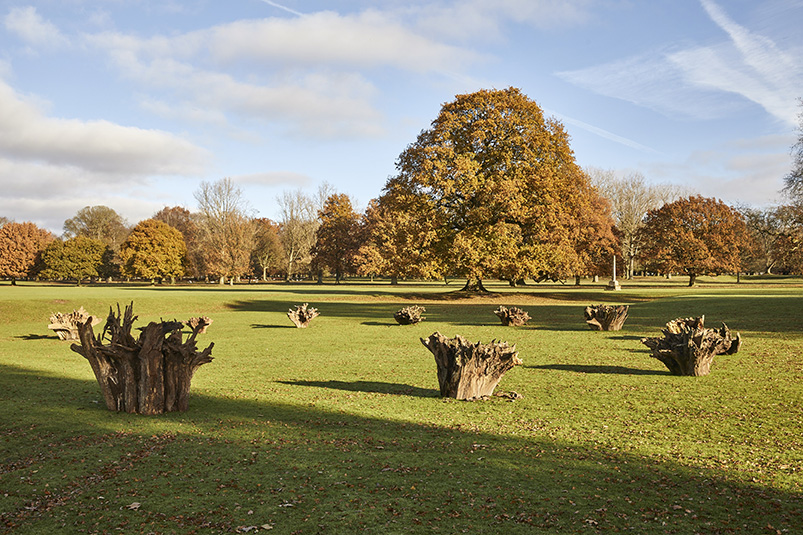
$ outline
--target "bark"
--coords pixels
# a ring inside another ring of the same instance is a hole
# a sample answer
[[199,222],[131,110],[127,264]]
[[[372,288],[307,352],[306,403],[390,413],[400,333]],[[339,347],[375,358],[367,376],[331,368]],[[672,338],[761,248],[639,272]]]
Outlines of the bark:
[[629,307],[628,305],[609,306],[610,305],[601,305],[585,307],[584,316],[585,320],[591,329],[597,331],[620,331],[627,318]]
[[308,304],[304,303],[303,305],[297,305],[295,310],[289,308],[287,315],[297,328],[307,328],[310,321],[319,315],[317,309],[313,308],[308,308]]
[[689,279],[688,287],[692,287],[696,284],[697,274],[690,274]]
[[531,318],[527,312],[517,307],[512,307],[508,308],[500,305],[493,313],[498,316],[504,326],[524,326]]
[[[116,315],[111,309],[102,334],[97,337],[93,333],[91,317],[78,326],[80,344],[72,344],[71,349],[85,357],[89,362],[97,380],[108,410],[150,415],[187,410],[191,379],[198,367],[212,361],[211,352],[214,344],[199,352],[196,347],[195,338],[207,324],[199,320],[186,341],[182,341],[182,323],[177,321],[167,322],[152,322],[142,329],[138,340],[130,334],[135,319],[132,302],[122,315],[118,304]],[[106,345],[102,344],[105,339],[110,342]]]
[[673,375],[684,376],[703,376],[709,374],[711,365],[715,356],[725,354],[735,354],[741,347],[742,341],[738,332],[733,337],[727,325],[723,324],[721,330],[704,328],[704,316],[693,318],[680,318],[668,322],[662,331],[663,337],[642,338],[641,342],[651,349],[652,356],[664,363]]
[[394,319],[401,325],[407,325],[416,324],[425,319],[421,314],[426,311],[424,307],[416,306],[410,306],[401,309],[394,314]]
[[489,293],[487,289],[483,285],[482,279],[478,278],[474,279],[467,279],[466,284],[460,291],[464,292],[475,293]]
[[437,372],[441,396],[464,400],[482,399],[492,395],[494,390],[505,373],[522,362],[514,348],[503,342],[493,342],[489,344],[471,344],[460,336],[450,339],[437,332],[425,339],[421,339],[422,344],[434,355],[437,367]]

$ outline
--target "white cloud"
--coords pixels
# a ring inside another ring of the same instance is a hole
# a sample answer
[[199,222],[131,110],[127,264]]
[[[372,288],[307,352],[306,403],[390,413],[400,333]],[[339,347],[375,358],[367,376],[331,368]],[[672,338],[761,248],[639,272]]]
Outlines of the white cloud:
[[803,55],[800,50],[786,50],[770,38],[756,33],[733,22],[719,6],[710,0],[701,0],[704,9],[714,23],[727,34],[730,40],[714,45],[671,50],[659,50],[584,69],[557,73],[563,79],[601,94],[650,108],[670,116],[678,114],[684,117],[703,119],[719,118],[732,113],[748,101],[756,103],[777,119],[789,124],[796,123],[796,100],[803,85]]
[[4,19],[4,25],[8,31],[15,34],[28,44],[34,46],[42,46],[51,48],[66,45],[69,41],[59,30],[55,25],[50,22],[43,19],[38,13],[34,6],[12,8]]
[[118,175],[183,174],[199,173],[203,170],[206,156],[204,151],[191,143],[166,132],[123,126],[106,121],[86,121],[48,117],[39,108],[21,97],[7,84],[0,80],[0,154],[10,159],[34,162],[42,162],[50,165],[74,167],[95,173]]

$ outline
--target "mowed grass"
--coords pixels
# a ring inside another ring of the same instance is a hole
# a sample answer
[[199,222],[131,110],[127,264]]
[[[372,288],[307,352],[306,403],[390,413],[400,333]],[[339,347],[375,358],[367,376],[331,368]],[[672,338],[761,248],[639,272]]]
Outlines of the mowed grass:
[[[399,284],[188,286],[0,286],[0,533],[432,533],[803,533],[803,287],[799,279],[730,281],[719,278],[688,290],[684,280],[625,282],[623,292],[604,292],[601,286],[531,286],[515,289],[491,283],[495,297],[456,298],[456,284]],[[198,345],[214,343],[213,362],[200,368],[193,380],[189,412],[150,417],[107,412],[87,361],[45,328],[50,313],[81,307],[105,317],[111,305],[133,303],[140,322],[208,315],[215,321]],[[503,340],[516,344],[524,364],[505,375],[497,390],[521,393],[518,401],[461,402],[439,398],[434,359],[418,340],[436,331],[477,341]],[[640,337],[656,335],[669,319],[704,314],[710,328],[725,322],[746,340],[740,354],[716,357],[709,377],[674,377],[640,345]],[[599,303],[630,303],[630,316],[622,332],[590,332],[581,317],[584,306]],[[526,328],[503,328],[492,311],[500,304],[524,307],[534,319]],[[308,330],[294,329],[285,312],[304,301],[321,311]],[[414,326],[396,326],[392,313],[410,303],[426,306],[425,322]]]

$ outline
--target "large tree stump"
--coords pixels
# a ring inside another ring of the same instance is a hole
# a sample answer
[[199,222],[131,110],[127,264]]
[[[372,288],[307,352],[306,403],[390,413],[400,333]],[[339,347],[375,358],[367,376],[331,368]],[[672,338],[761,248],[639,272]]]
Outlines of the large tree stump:
[[204,316],[199,317],[193,317],[183,323],[188,326],[193,331],[200,325],[198,332],[198,334],[206,334],[208,327],[212,324],[213,320],[211,318]]
[[416,324],[425,319],[422,315],[425,311],[425,308],[420,306],[415,305],[413,306],[405,307],[395,313],[393,318],[401,325],[409,325]]
[[291,321],[295,324],[297,328],[306,328],[311,320],[319,315],[317,309],[313,308],[308,308],[308,304],[304,303],[303,305],[297,305],[295,310],[289,308],[287,315]]
[[585,320],[591,329],[597,331],[620,331],[627,318],[629,307],[628,305],[622,305],[612,306],[600,304],[596,306],[589,306],[585,308],[584,313]]
[[[98,382],[108,410],[148,415],[187,410],[190,385],[194,373],[200,366],[214,360],[210,355],[214,343],[199,353],[195,340],[205,323],[199,321],[185,341],[182,341],[182,323],[178,321],[151,323],[141,328],[138,340],[131,335],[132,326],[137,317],[133,315],[133,303],[126,307],[122,316],[118,304],[116,315],[111,308],[102,334],[96,337],[93,332],[91,318],[78,326],[81,345],[73,344],[70,348],[88,360]],[[109,340],[105,346],[103,340]]]
[[[79,340],[78,325],[87,321],[91,317],[82,306],[79,309],[67,314],[63,314],[59,312],[52,314],[49,319],[48,329],[52,330],[56,333],[60,340]],[[96,325],[102,321],[101,318],[92,317],[92,326]]]
[[425,339],[421,339],[422,344],[431,351],[435,358],[441,396],[464,400],[479,399],[491,395],[504,374],[513,367],[522,363],[514,346],[510,347],[507,343],[493,341],[489,344],[472,344],[460,336],[450,339],[436,332]]
[[679,318],[668,322],[662,331],[663,337],[642,338],[641,342],[651,349],[651,356],[663,362],[673,375],[684,376],[702,376],[709,375],[714,356],[724,354],[733,354],[739,351],[742,341],[738,332],[733,337],[728,327],[723,322],[721,330],[704,328],[704,316],[693,318]]
[[517,307],[512,307],[508,308],[500,305],[493,313],[498,316],[504,326],[524,326],[531,318],[527,312]]

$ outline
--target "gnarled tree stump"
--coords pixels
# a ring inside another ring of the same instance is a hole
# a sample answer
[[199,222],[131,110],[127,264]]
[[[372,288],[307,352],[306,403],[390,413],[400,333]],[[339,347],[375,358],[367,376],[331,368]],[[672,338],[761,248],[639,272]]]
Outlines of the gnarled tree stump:
[[628,305],[622,305],[612,306],[603,304],[595,306],[589,306],[585,308],[584,313],[585,320],[591,329],[597,331],[620,331],[627,318],[629,307]]
[[702,376],[709,375],[714,356],[724,354],[733,354],[739,351],[742,341],[738,332],[733,337],[728,327],[723,323],[721,330],[704,328],[704,316],[693,318],[679,318],[668,322],[662,331],[663,337],[642,338],[641,342],[651,349],[651,356],[663,362],[673,375],[684,376]]
[[514,346],[510,347],[507,343],[493,341],[489,344],[472,344],[460,336],[450,339],[436,332],[425,339],[421,339],[422,344],[433,353],[436,363],[441,397],[450,397],[460,400],[468,400],[479,399],[491,395],[504,374],[512,368],[522,363]]
[[193,331],[200,325],[198,332],[198,334],[206,334],[208,327],[212,324],[213,320],[205,316],[199,317],[193,317],[183,323],[188,326]]
[[297,328],[306,328],[311,320],[319,315],[317,309],[313,308],[308,308],[308,304],[304,303],[303,305],[297,305],[295,310],[289,308],[287,315]]
[[[68,340],[70,341],[79,339],[78,328],[78,324],[86,322],[91,316],[81,306],[79,309],[67,314],[63,314],[59,312],[52,314],[49,321],[48,329],[52,330],[56,333],[60,340]],[[92,326],[96,325],[102,321],[101,318],[92,317]]]
[[424,307],[414,305],[414,306],[405,307],[395,313],[393,318],[401,325],[407,325],[416,324],[425,319],[422,315],[425,311]]
[[[85,357],[89,362],[99,384],[108,410],[148,415],[187,410],[190,385],[194,373],[200,366],[214,360],[210,355],[214,343],[199,353],[195,340],[204,323],[199,323],[186,340],[182,340],[182,323],[178,321],[151,323],[141,328],[139,338],[135,339],[131,334],[133,323],[137,318],[133,313],[133,303],[126,307],[124,315],[120,314],[119,304],[116,315],[111,309],[102,334],[96,338],[93,332],[91,318],[78,326],[81,345],[73,344],[71,349]],[[108,339],[108,346],[102,343]]]
[[524,326],[531,318],[527,312],[517,307],[512,307],[508,308],[500,305],[493,313],[498,316],[504,326]]

